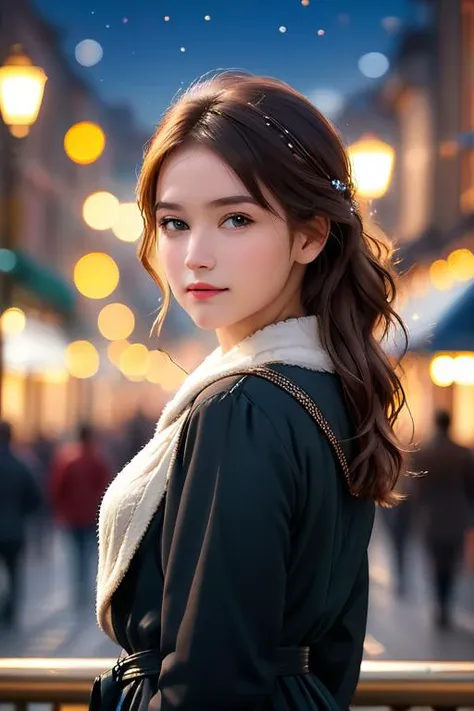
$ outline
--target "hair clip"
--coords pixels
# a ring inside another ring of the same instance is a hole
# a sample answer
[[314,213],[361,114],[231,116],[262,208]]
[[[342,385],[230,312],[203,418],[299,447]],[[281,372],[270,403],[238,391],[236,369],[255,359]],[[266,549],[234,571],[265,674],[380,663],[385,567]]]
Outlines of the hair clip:
[[342,182],[338,179],[332,179],[331,184],[337,191],[342,193],[346,192],[347,188],[347,184]]

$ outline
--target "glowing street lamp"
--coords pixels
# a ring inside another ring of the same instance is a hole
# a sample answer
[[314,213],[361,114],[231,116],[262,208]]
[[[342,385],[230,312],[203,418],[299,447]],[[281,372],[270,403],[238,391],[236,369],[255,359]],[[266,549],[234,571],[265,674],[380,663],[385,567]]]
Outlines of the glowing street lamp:
[[[11,140],[6,140],[2,154],[3,199],[0,208],[3,225],[0,235],[0,253],[3,257],[3,262],[9,262],[0,282],[0,314],[8,313],[11,320],[11,313],[7,311],[12,307],[13,289],[12,271],[16,260],[15,251],[20,237],[19,216],[21,212],[20,201],[21,188],[20,184],[19,151],[16,139],[25,137],[36,120],[41,106],[47,77],[42,68],[33,65],[30,59],[23,51],[20,45],[16,44],[12,48],[10,54],[0,69],[0,115],[11,134]],[[0,327],[0,418],[3,410],[4,355],[3,340],[3,329]]]
[[357,195],[367,199],[376,199],[384,196],[389,187],[393,169],[395,153],[392,147],[375,136],[367,134],[350,146],[348,150],[352,168]]
[[42,68],[33,65],[30,59],[23,51],[19,44],[13,46],[11,53],[0,70],[0,110],[5,123],[15,137],[23,137],[28,134],[30,126],[34,124],[37,118],[42,101],[47,77]]

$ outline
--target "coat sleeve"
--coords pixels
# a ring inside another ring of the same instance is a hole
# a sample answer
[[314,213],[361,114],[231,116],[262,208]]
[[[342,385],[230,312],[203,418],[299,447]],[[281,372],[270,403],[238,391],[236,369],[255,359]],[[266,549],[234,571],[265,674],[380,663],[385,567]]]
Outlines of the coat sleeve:
[[271,691],[275,678],[275,659],[281,631],[286,587],[286,570],[290,548],[290,523],[295,502],[296,485],[292,461],[264,412],[238,389],[210,398],[197,407],[185,427],[178,459],[169,483],[162,543],[165,574],[162,616],[162,665],[158,693],[150,706],[161,711],[243,711],[256,709]]

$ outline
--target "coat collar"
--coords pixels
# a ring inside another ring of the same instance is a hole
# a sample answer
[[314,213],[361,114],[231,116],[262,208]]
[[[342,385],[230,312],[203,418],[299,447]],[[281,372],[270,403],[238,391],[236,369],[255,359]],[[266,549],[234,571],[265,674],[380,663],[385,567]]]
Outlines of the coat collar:
[[334,372],[334,367],[327,352],[323,347],[320,339],[318,320],[316,316],[293,318],[269,325],[251,335],[224,354],[219,346],[190,374],[174,397],[164,409],[158,425],[159,431],[167,427],[206,386],[238,369],[243,369],[253,366],[276,361],[317,371]]

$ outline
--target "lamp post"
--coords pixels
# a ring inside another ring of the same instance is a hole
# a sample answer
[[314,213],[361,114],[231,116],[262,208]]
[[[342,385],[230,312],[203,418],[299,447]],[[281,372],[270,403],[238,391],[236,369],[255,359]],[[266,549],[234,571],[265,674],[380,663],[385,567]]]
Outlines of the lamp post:
[[[19,178],[18,160],[19,140],[27,135],[31,126],[36,122],[41,105],[47,76],[41,68],[34,66],[29,58],[23,51],[20,45],[14,45],[0,70],[0,111],[4,124],[9,128],[9,133],[3,132],[5,154],[3,162],[3,194],[0,231],[0,318],[6,309],[12,305],[12,289],[13,285],[11,273],[15,266],[15,251],[19,235],[19,221],[20,213],[18,184]],[[3,411],[3,397],[4,355],[2,326],[0,321],[0,417]]]
[[391,180],[395,155],[393,147],[371,134],[366,134],[348,148],[349,157],[351,162],[358,197],[369,200],[380,198],[387,192]]

